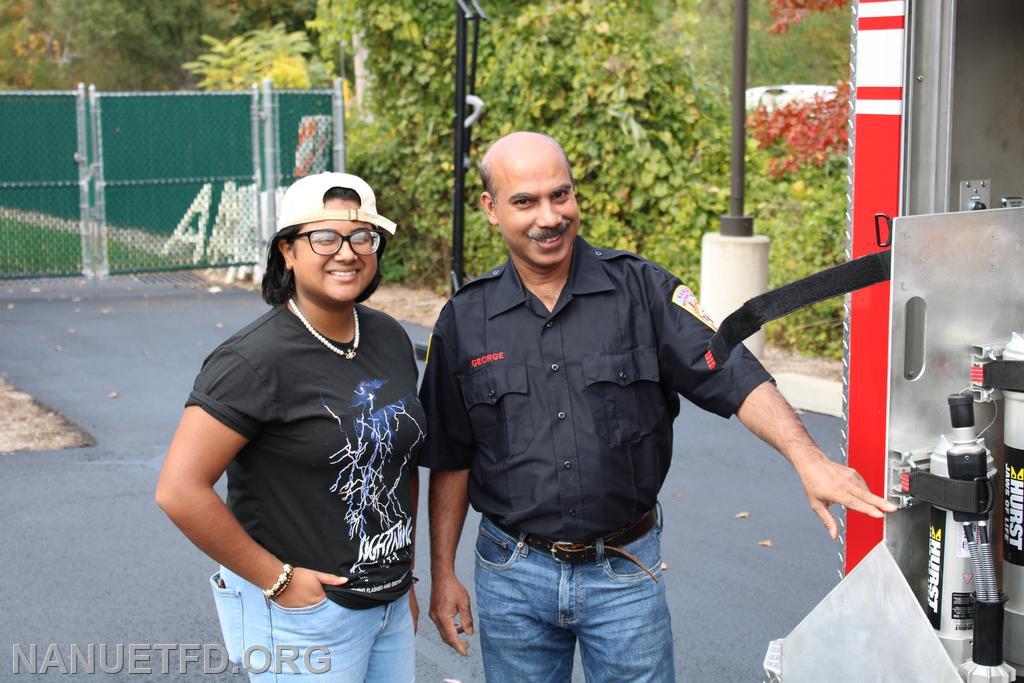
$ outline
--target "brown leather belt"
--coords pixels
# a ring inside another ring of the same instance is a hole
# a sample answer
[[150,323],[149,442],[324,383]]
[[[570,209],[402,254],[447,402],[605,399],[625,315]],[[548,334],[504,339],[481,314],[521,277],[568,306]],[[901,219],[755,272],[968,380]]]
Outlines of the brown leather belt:
[[[526,533],[523,541],[528,545],[549,554],[557,561],[569,563],[581,563],[595,561],[597,557],[597,543],[577,543],[555,540]],[[627,556],[654,577],[650,570],[632,556],[620,550],[621,546],[626,545],[640,538],[654,528],[657,522],[657,512],[655,508],[646,513],[630,526],[602,538],[605,549]],[[518,539],[521,532],[512,529],[489,517],[492,523],[509,535]]]

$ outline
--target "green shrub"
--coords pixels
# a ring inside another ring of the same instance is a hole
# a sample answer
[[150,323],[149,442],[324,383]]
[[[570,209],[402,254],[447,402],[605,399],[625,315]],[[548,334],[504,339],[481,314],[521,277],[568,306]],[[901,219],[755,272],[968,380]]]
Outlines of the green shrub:
[[[594,243],[633,250],[669,268],[696,289],[699,280],[701,234],[716,229],[728,203],[728,97],[723,83],[709,81],[692,61],[696,13],[681,1],[669,17],[660,3],[617,0],[511,0],[487,5],[491,20],[482,26],[476,91],[486,102],[486,111],[475,127],[471,159],[478,161],[486,145],[506,133],[521,129],[545,131],[561,142],[574,165],[585,237]],[[399,222],[399,233],[386,261],[385,277],[440,288],[447,286],[451,239],[454,18],[450,2],[399,0],[385,4],[340,0],[319,0],[317,21],[311,23],[325,46],[348,40],[360,29],[372,75],[364,111],[355,111],[348,125],[348,170],[366,177],[377,190],[382,211]],[[842,164],[800,171],[803,185],[768,178],[766,152],[751,152],[748,207],[757,214],[756,229],[773,237],[772,285],[781,284],[841,260],[845,187]],[[834,355],[841,343],[832,312],[843,305],[833,301],[783,320],[767,330],[773,341],[804,351]],[[481,272],[505,258],[504,244],[475,203],[482,188],[473,169],[467,177],[465,255],[469,274]]]

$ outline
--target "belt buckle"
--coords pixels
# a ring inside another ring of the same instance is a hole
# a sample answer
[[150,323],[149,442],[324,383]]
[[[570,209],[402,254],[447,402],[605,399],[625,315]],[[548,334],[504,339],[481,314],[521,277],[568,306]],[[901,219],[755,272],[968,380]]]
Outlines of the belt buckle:
[[[566,554],[571,553],[585,552],[587,546],[576,543],[564,541],[555,541],[551,543],[550,552],[554,560],[560,562],[569,562],[569,559],[564,560],[560,560],[556,553],[561,552]],[[571,546],[581,546],[575,548]]]

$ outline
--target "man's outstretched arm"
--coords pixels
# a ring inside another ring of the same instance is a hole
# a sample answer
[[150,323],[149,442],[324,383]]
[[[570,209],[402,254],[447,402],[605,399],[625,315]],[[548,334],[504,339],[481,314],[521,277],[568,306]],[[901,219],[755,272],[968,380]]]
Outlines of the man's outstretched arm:
[[829,509],[830,504],[841,504],[850,509],[878,518],[897,509],[895,505],[871,493],[864,480],[855,470],[831,461],[814,443],[793,409],[772,383],[766,382],[756,387],[747,397],[736,412],[737,416],[750,431],[782,453],[798,473],[811,507],[818,516],[833,539],[837,537],[837,524]]
[[[432,584],[429,613],[444,642],[465,657],[468,653],[468,641],[457,638],[459,633],[474,634],[469,594],[456,576],[454,565],[457,547],[468,509],[468,469],[454,470],[431,470],[429,484],[428,501],[431,547],[431,574]],[[454,621],[457,615],[460,622]]]

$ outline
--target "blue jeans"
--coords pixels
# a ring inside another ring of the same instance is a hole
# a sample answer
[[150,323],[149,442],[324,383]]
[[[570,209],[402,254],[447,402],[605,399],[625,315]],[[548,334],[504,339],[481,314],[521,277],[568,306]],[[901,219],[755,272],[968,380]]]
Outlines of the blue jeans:
[[[408,594],[389,604],[364,610],[347,609],[327,598],[311,607],[286,608],[264,597],[261,589],[221,566],[221,570],[210,578],[229,660],[235,665],[244,667],[252,681],[292,681],[311,680],[323,683],[407,683],[415,680],[414,634]],[[218,578],[225,582],[222,589],[218,584]]]
[[674,682],[673,640],[661,566],[660,525],[624,548],[651,569],[662,583],[655,583],[640,567],[622,556],[606,551],[599,540],[596,562],[573,564],[561,562],[505,533],[484,516],[477,539],[475,583],[483,660],[487,683],[569,682],[572,674],[575,645],[579,642],[584,673],[588,682]]

